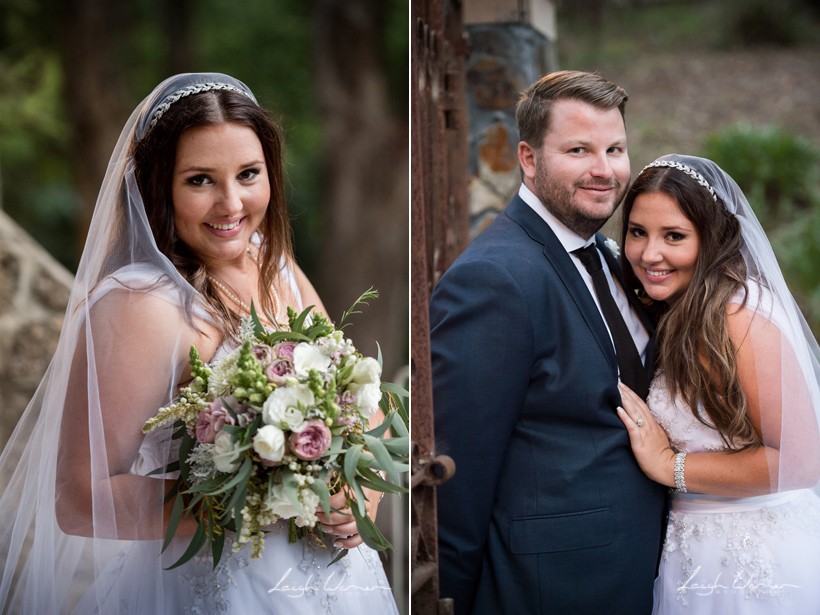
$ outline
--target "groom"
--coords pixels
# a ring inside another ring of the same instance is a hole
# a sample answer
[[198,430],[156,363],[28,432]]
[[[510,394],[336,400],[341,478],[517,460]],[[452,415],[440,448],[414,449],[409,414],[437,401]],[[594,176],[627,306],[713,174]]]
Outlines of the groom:
[[595,74],[564,71],[547,75],[528,87],[515,110],[520,136],[518,156],[524,183],[506,210],[464,252],[438,282],[430,304],[431,336],[437,450],[454,458],[457,474],[437,491],[441,597],[453,597],[457,614],[649,614],[652,607],[652,587],[660,551],[666,490],[644,476],[631,453],[627,433],[616,414],[618,378],[645,394],[652,366],[652,327],[631,294],[620,288],[618,263],[598,232],[620,202],[631,178],[623,114],[627,95],[621,88]]

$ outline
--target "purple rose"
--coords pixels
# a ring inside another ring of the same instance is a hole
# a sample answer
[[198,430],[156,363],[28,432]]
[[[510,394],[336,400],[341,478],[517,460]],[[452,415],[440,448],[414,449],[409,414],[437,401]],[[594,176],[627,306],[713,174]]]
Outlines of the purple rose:
[[199,443],[214,443],[215,437],[222,429],[225,424],[234,424],[234,420],[224,407],[220,398],[211,403],[208,409],[200,413],[195,428],[196,438]]
[[280,342],[273,347],[274,351],[279,358],[288,360],[292,362],[294,350],[297,345],[297,342]]
[[315,419],[307,420],[303,428],[300,432],[291,434],[289,441],[290,448],[294,455],[299,458],[305,460],[314,460],[319,458],[329,449],[331,442],[331,432],[322,420]]
[[293,373],[293,365],[290,361],[283,359],[274,359],[264,372],[269,381],[277,385],[281,385],[284,384],[285,378],[289,375]]

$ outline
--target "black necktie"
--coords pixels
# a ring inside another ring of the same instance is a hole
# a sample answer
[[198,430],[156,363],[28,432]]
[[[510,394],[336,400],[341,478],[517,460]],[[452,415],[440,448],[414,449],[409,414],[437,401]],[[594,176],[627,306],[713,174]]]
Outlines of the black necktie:
[[591,276],[594,288],[613,339],[620,373],[620,380],[645,399],[648,392],[649,381],[635,344],[622,315],[611,294],[608,282],[595,243],[584,248],[573,250],[573,254],[577,255]]

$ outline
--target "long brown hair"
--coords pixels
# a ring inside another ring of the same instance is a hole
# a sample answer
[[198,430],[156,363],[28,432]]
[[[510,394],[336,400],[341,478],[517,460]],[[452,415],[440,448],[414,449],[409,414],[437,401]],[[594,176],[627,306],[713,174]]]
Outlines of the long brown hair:
[[[658,365],[673,396],[679,394],[689,406],[697,420],[717,430],[729,448],[739,450],[759,444],[760,440],[748,415],[748,402],[738,376],[736,350],[728,334],[726,306],[740,288],[746,288],[746,268],[741,252],[743,242],[739,222],[720,201],[715,201],[709,191],[678,169],[666,167],[646,168],[637,178],[628,191],[624,202],[621,241],[625,245],[630,213],[637,195],[649,192],[663,193],[673,198],[684,215],[693,223],[700,237],[700,249],[691,282],[681,295],[666,303],[647,301],[659,319],[657,331],[659,344]],[[641,293],[643,289],[626,259],[622,256],[626,286]],[[705,418],[698,412],[702,406]]]
[[234,333],[241,316],[228,307],[208,277],[206,267],[178,236],[174,224],[172,193],[172,178],[178,142],[183,132],[191,128],[222,123],[234,123],[252,128],[260,141],[264,153],[271,194],[267,210],[259,229],[261,240],[259,255],[260,274],[258,292],[261,302],[260,311],[272,321],[274,308],[270,290],[278,272],[282,257],[292,258],[291,231],[283,187],[283,170],[284,146],[280,128],[257,104],[244,95],[226,90],[213,90],[183,98],[171,105],[159,121],[134,147],[136,177],[144,202],[146,213],[159,250],[166,255],[193,287],[205,297],[223,324],[223,334]]

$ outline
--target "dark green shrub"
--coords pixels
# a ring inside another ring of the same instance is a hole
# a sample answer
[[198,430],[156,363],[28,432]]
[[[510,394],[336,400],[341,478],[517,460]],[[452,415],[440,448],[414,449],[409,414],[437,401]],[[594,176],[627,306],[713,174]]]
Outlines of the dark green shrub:
[[768,227],[793,218],[798,213],[817,206],[820,199],[820,188],[818,184],[818,165],[820,161],[820,152],[805,139],[773,127],[755,128],[743,125],[737,125],[710,136],[705,144],[704,155],[713,160],[732,176],[745,193],[764,225]]
[[763,45],[787,47],[797,45],[811,36],[807,27],[811,15],[804,8],[805,0],[725,0],[724,9],[724,21],[725,27],[724,42],[729,46],[754,47]]

